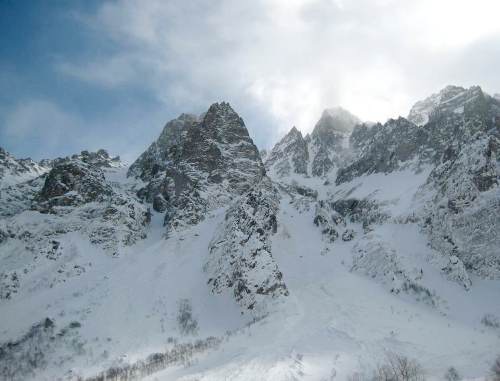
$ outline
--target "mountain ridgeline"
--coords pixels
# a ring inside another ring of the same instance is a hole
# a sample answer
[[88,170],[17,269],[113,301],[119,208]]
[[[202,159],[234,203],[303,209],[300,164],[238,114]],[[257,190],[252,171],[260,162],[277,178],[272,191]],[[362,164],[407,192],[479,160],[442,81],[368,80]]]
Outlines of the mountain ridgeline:
[[[72,297],[83,299],[73,317],[83,321],[100,316],[91,312],[101,298],[112,298],[112,285],[123,284],[122,272],[140,288],[150,283],[149,293],[157,294],[159,289],[138,270],[152,263],[155,282],[169,282],[162,274],[167,258],[179,255],[178,270],[188,291],[163,290],[181,295],[195,291],[227,301],[255,322],[292,301],[294,280],[308,272],[293,273],[285,258],[292,238],[311,248],[299,258],[318,254],[322,258],[346,253],[341,262],[351,272],[381,285],[388,294],[409,299],[447,315],[447,294],[438,284],[455,284],[463,294],[473,290],[476,282],[500,281],[500,98],[487,95],[478,87],[449,86],[414,105],[406,118],[389,119],[386,123],[365,123],[340,106],[325,110],[311,132],[305,136],[294,126],[266,155],[259,153],[242,119],[227,102],[215,103],[202,115],[183,114],[167,123],[158,137],[129,167],[103,150],[38,162],[17,158],[0,148],[0,314],[19,314],[25,300],[37,299],[37,295],[50,295],[32,317],[39,320]],[[67,357],[49,357],[41,363],[15,367],[12,360],[28,353],[29,347],[7,344],[0,348],[0,376],[23,380],[52,367],[58,369],[72,363]],[[166,295],[147,304],[147,317],[174,308]],[[27,316],[7,330],[6,337],[14,337],[38,322]],[[423,243],[420,254],[412,251],[394,235],[403,230],[411,242]],[[63,337],[48,345],[50,354],[68,350]],[[88,331],[81,331],[82,349],[99,329],[91,323]],[[120,269],[111,277],[107,258],[112,258]],[[174,319],[167,312],[161,319],[161,330]],[[191,319],[190,306],[183,301],[183,319]],[[73,294],[53,293],[64,283]],[[134,300],[150,297],[130,288]],[[94,364],[107,364],[107,357],[91,358]],[[140,266],[142,251],[153,253]],[[92,354],[72,350],[76,358]],[[107,343],[98,343],[96,348],[109,350]],[[60,314],[61,324],[73,324]],[[92,286],[83,286],[86,279],[92,279]],[[187,262],[194,264],[182,275]]]

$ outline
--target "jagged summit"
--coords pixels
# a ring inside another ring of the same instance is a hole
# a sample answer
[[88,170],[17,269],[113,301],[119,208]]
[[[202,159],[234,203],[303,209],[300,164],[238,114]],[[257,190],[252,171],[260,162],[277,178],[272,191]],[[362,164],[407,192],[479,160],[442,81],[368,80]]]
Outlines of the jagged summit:
[[296,174],[319,177],[328,175],[333,169],[338,167],[347,151],[348,138],[355,126],[361,123],[360,119],[341,107],[334,107],[323,111],[311,134],[304,136],[295,126],[275,145],[271,152],[266,158],[265,163],[266,169],[281,178]]
[[[159,137],[131,166],[128,172],[128,176],[139,178],[148,184],[139,191],[140,198],[152,203],[155,210],[167,213],[165,219],[168,225],[177,225],[181,223],[196,223],[209,210],[222,204],[235,196],[243,193],[264,176],[265,170],[257,148],[250,137],[243,120],[232,108],[227,102],[213,103],[201,117],[185,114],[167,123]],[[177,214],[183,212],[182,218]]]
[[301,132],[294,126],[274,147],[266,157],[265,164],[267,170],[273,172],[279,177],[288,176],[293,173],[300,174],[307,174],[307,163],[309,159],[308,149],[306,140],[303,137]]
[[484,108],[482,109],[494,108],[497,113],[500,109],[500,103],[496,98],[484,93],[480,86],[473,86],[467,89],[463,87],[450,85],[441,90],[439,93],[433,94],[429,97],[416,103],[411,109],[407,119],[420,126],[427,124],[434,119],[449,116],[460,116],[471,111],[476,112],[471,108]]
[[315,126],[311,135],[310,151],[311,159],[311,174],[318,177],[325,176],[335,168],[338,168],[343,160],[348,141],[349,136],[356,125],[361,123],[360,119],[341,107],[335,107],[324,111],[321,117]]
[[6,187],[14,184],[34,178],[48,171],[49,166],[36,162],[30,158],[20,159],[16,158],[2,147],[0,147],[0,188]]
[[293,126],[290,130],[288,134],[286,135],[296,135],[300,134],[302,137],[302,133],[295,127],[297,126]]
[[361,122],[361,120],[347,110],[341,107],[337,106],[338,107],[329,108],[324,110],[321,117],[315,126],[312,135],[320,135],[324,134],[327,130],[335,131],[341,133],[348,133],[352,131],[353,127]]

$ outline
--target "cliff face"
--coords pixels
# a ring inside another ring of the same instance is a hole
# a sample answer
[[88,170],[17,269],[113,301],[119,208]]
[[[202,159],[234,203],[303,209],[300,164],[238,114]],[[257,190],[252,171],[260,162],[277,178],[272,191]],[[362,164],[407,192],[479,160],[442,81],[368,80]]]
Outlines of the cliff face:
[[200,118],[184,114],[167,124],[159,138],[131,166],[127,176],[141,178],[146,184],[138,193],[141,198],[152,203],[155,210],[165,213],[165,224],[170,227],[177,227],[187,224],[194,224],[200,221],[208,211],[221,206],[250,189],[252,185],[260,181],[266,173],[257,148],[250,137],[242,119],[238,115],[227,103],[215,103]]

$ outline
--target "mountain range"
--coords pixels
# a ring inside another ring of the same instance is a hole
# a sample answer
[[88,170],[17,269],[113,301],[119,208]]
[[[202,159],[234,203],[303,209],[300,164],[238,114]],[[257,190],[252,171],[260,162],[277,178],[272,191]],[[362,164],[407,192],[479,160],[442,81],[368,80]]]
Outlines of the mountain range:
[[41,161],[18,159],[0,147],[0,380],[375,380],[387,361],[396,358],[418,366],[420,376],[430,380],[450,379],[451,369],[465,379],[486,380],[500,348],[500,97],[487,95],[480,87],[449,86],[412,106],[408,116],[377,123],[364,122],[340,106],[325,110],[307,136],[294,127],[269,151],[258,151],[240,115],[226,102],[214,103],[201,115],[183,114],[167,123],[157,138],[130,166],[103,150]]

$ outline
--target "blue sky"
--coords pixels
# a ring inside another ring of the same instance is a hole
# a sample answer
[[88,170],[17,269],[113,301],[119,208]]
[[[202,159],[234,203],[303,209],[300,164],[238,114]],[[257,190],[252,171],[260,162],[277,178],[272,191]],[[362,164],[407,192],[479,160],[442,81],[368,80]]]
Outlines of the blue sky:
[[128,150],[132,141],[136,142],[139,150],[154,138],[165,120],[174,116],[173,111],[161,105],[152,92],[140,86],[124,88],[103,87],[69,76],[58,68],[65,62],[83,62],[101,54],[110,54],[120,48],[116,43],[97,31],[87,27],[80,18],[96,11],[99,1],[33,1],[0,1],[0,33],[2,41],[0,48],[0,144],[18,156],[49,157],[72,154],[86,148],[95,149],[103,146],[117,153]]
[[166,121],[184,112],[202,113],[215,101],[228,100],[244,119],[255,142],[261,147],[269,147],[294,125],[304,132],[310,131],[324,108],[341,105],[365,120],[381,120],[407,114],[412,104],[449,84],[468,86],[479,84],[489,93],[500,92],[500,43],[499,2],[495,0],[442,0],[438,2],[426,0],[404,2],[393,0],[258,0],[251,1],[205,0],[19,1],[0,0],[0,145],[20,157],[40,158],[67,155],[85,149],[104,148],[131,161],[159,134]]

